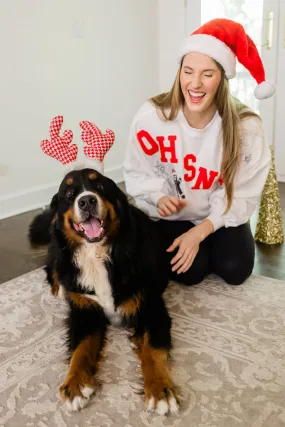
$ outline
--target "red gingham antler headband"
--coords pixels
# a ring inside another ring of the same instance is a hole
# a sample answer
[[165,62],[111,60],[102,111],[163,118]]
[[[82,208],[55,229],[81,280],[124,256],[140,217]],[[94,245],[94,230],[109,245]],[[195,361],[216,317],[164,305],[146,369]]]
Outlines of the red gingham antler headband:
[[95,159],[103,163],[104,156],[109,150],[113,144],[115,139],[115,133],[111,130],[107,129],[104,135],[97,126],[92,123],[88,121],[83,121],[79,123],[82,129],[81,138],[83,142],[87,144],[83,149],[86,156],[91,159]]
[[63,120],[63,116],[57,116],[52,119],[50,126],[50,140],[43,140],[40,145],[44,153],[58,160],[65,165],[75,161],[77,157],[78,149],[77,145],[75,144],[70,145],[73,138],[73,131],[69,130],[64,131],[63,136],[60,136],[60,131],[62,126]]
[[[40,145],[44,153],[60,161],[64,165],[65,165],[75,162],[78,154],[78,148],[76,144],[71,144],[73,137],[73,132],[69,130],[64,131],[63,136],[59,136],[63,122],[63,116],[57,116],[52,119],[50,127],[50,140],[43,140]],[[106,154],[114,143],[115,137],[114,132],[108,129],[104,135],[96,125],[88,121],[79,122],[82,129],[81,139],[86,144],[83,149],[85,156],[93,161],[92,166],[96,169],[101,169],[104,158]],[[88,166],[91,166],[90,161]]]

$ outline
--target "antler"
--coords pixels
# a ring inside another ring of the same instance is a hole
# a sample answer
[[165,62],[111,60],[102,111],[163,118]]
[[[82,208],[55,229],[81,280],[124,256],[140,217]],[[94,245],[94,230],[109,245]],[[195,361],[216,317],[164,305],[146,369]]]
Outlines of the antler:
[[73,131],[69,130],[64,131],[63,136],[59,135],[62,126],[63,120],[63,116],[57,116],[52,119],[50,127],[50,140],[43,140],[40,145],[44,153],[60,161],[64,165],[72,162],[76,160],[78,151],[77,145],[75,144],[70,145],[73,138]]
[[80,126],[83,130],[81,134],[81,140],[87,144],[83,149],[84,152],[87,157],[98,160],[99,162],[103,162],[105,156],[113,144],[115,139],[115,133],[111,130],[107,129],[105,134],[102,133],[98,127],[94,124],[88,121],[81,121]]

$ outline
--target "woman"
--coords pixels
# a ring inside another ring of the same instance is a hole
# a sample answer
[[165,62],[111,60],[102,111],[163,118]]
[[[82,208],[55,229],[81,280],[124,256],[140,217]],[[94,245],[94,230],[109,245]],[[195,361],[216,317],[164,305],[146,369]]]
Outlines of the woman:
[[265,81],[264,69],[256,47],[241,25],[226,19],[215,19],[205,24],[182,43],[179,56],[180,65],[175,81],[170,91],[152,98],[142,106],[134,119],[124,165],[124,174],[127,192],[133,197],[137,205],[156,221],[169,256],[170,277],[187,285],[198,284],[208,273],[213,272],[231,284],[241,284],[251,275],[254,263],[254,241],[248,223],[249,219],[256,207],[269,171],[270,161],[270,151],[264,137],[260,117],[230,94],[228,80],[235,76],[235,56],[248,69],[258,83],[255,93],[256,98],[263,99],[274,94],[274,84]]

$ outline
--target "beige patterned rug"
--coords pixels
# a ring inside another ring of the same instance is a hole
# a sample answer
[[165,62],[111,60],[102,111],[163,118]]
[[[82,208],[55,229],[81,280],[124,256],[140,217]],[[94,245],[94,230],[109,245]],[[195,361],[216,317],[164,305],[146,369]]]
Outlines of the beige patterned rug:
[[142,397],[137,391],[141,384],[138,369],[138,362],[130,347],[125,332],[119,329],[110,328],[106,356],[99,377],[102,383],[101,389],[81,413],[69,413],[59,398],[58,389],[66,374],[63,320],[65,313],[65,303],[50,296],[48,287],[45,283],[43,271],[39,269],[0,286],[0,356],[0,426],[39,427],[53,426],[62,427],[139,427],[143,426],[216,427],[226,426],[273,427],[285,426],[285,281],[277,281],[254,275],[241,287],[233,287],[225,284],[213,275],[200,285],[188,288],[172,283],[166,293],[166,301],[173,318],[173,375],[181,390],[182,403],[179,416],[164,417],[146,412]]

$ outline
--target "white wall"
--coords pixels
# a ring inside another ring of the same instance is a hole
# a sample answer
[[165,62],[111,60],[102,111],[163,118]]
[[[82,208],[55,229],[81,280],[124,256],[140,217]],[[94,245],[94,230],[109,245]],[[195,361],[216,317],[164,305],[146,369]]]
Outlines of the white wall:
[[104,131],[108,127],[114,130],[117,140],[105,160],[105,173],[120,182],[124,149],[132,119],[143,100],[159,92],[158,41],[157,33],[158,9],[157,0],[11,0],[1,3],[0,24],[1,77],[0,88],[0,218],[41,206],[49,201],[62,177],[62,167],[58,162],[44,155],[39,146],[40,141],[48,137],[49,124],[52,117],[60,113],[65,116],[64,129],[73,129],[76,141],[81,147],[79,120],[92,120]]
[[158,0],[159,32],[159,72],[160,92],[165,92],[169,90],[174,82],[178,66],[177,58],[178,58],[179,47],[181,42],[187,34],[186,33],[186,0]]

